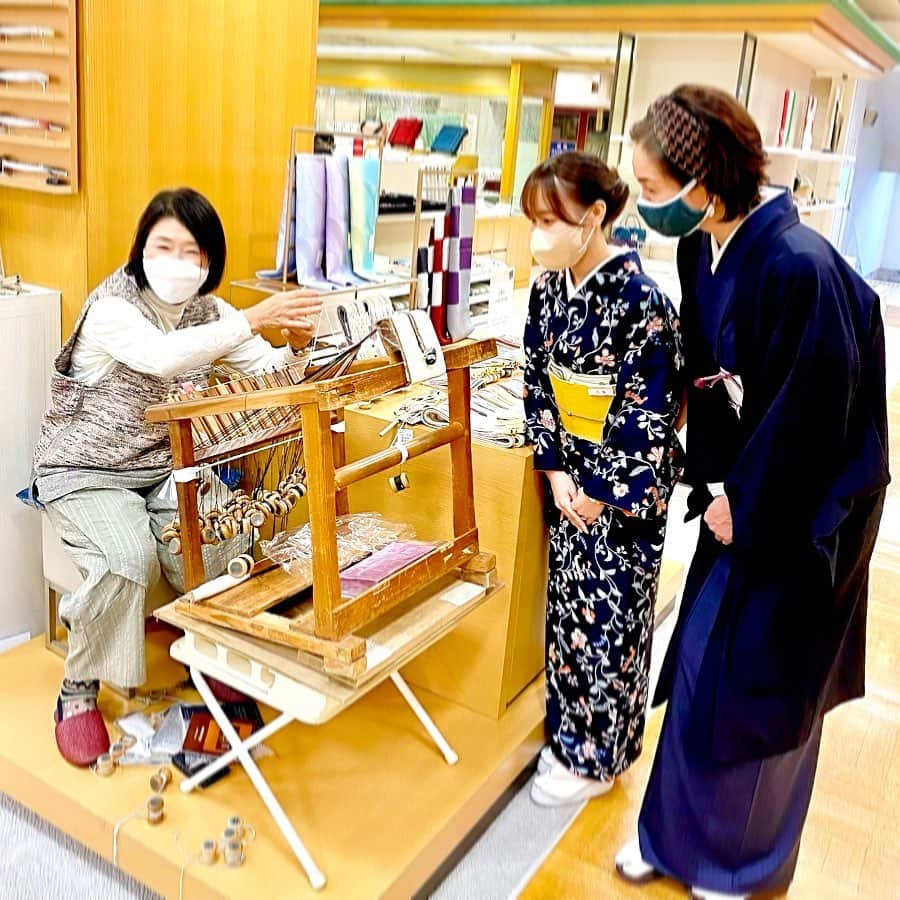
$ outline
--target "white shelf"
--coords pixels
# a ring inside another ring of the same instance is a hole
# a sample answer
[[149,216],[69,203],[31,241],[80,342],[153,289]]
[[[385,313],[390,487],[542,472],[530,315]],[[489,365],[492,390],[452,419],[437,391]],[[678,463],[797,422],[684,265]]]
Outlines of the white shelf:
[[811,150],[803,150],[798,148],[788,147],[765,147],[765,152],[771,156],[790,156],[801,160],[845,163],[850,164],[855,162],[855,156],[838,154],[827,151]]
[[848,203],[834,202],[808,203],[798,203],[797,206],[798,211],[801,215],[808,214],[839,210],[847,208]]
[[[389,213],[379,213],[375,224],[413,224],[415,220],[415,213]],[[434,221],[439,217],[445,215],[444,211],[422,211],[419,221],[426,222]]]

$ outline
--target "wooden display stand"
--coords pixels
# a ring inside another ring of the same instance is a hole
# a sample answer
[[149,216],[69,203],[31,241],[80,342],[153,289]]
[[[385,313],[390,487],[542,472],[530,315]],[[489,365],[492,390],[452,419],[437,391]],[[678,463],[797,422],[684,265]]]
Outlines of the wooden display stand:
[[48,29],[47,34],[0,36],[0,70],[38,72],[48,76],[48,84],[0,82],[0,113],[24,120],[23,124],[6,127],[0,124],[0,157],[15,163],[48,167],[46,171],[39,173],[0,170],[0,186],[58,194],[72,194],[78,191],[77,35],[76,0],[50,0],[26,3],[3,0],[0,4],[0,25],[21,28]]

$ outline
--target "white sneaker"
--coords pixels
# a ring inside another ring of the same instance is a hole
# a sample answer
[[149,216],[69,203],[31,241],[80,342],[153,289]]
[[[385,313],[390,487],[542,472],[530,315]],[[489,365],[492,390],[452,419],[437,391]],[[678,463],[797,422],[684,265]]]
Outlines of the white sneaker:
[[643,859],[638,838],[636,836],[620,850],[615,859],[616,871],[623,879],[633,884],[643,884],[662,877],[659,872]]
[[747,900],[749,895],[743,894],[734,894],[718,892],[695,887],[691,887],[691,897],[694,900]]
[[552,769],[557,760],[550,746],[546,745],[542,750],[538,759],[537,770],[538,775],[545,775]]
[[577,804],[593,798],[601,796],[609,791],[615,783],[614,779],[607,781],[582,777],[574,774],[561,763],[556,760],[546,774],[536,776],[531,789],[531,799],[538,805],[548,807],[557,807]]

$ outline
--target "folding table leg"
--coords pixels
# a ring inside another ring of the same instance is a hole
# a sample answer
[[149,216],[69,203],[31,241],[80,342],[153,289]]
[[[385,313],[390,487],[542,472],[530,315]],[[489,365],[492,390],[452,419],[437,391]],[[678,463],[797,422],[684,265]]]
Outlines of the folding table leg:
[[209,687],[200,671],[191,665],[190,670],[194,684],[241,764],[297,858],[306,873],[313,888],[318,890],[325,886],[326,880],[324,875],[316,865],[278,801],[250,755],[247,744],[240,739]]
[[[180,785],[180,790],[184,793],[189,793],[199,786],[209,778],[238,759],[238,751],[232,747],[228,751],[209,763],[201,770],[191,777],[183,780]],[[252,734],[243,744],[244,748],[249,751],[295,720],[286,713],[279,716],[267,725]]]
[[440,750],[449,765],[457,764],[459,758],[422,705],[415,696],[409,686],[398,672],[393,672],[390,678],[414,713]]

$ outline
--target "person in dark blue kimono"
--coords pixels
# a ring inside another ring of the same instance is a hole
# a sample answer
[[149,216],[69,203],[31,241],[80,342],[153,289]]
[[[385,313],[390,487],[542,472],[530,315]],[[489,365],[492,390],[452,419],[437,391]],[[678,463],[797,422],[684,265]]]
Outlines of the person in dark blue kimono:
[[550,526],[546,689],[549,744],[542,754],[531,797],[541,805],[566,805],[604,794],[641,753],[648,692],[652,624],[665,532],[667,504],[682,463],[675,427],[683,392],[679,327],[669,301],[643,272],[636,252],[608,245],[603,231],[621,212],[629,195],[626,184],[594,156],[567,152],[541,165],[530,176],[523,190],[523,207],[534,225],[531,246],[536,260],[547,269],[534,283],[524,339],[527,422],[537,470],[545,472],[554,503]]
[[650,227],[681,239],[678,249],[688,392],[686,481],[693,487],[688,508],[704,520],[655,700],[669,703],[639,819],[638,837],[618,854],[617,869],[630,881],[666,874],[690,886],[695,897],[740,896],[785,889],[791,883],[814,781],[824,715],[836,706],[863,695],[868,571],[889,477],[888,469],[884,335],[878,298],[824,237],[801,224],[789,191],[765,186],[766,158],[758,129],[735,99],[718,90],[685,85],[656,101],[633,130],[635,173],[643,189],[638,208]]

